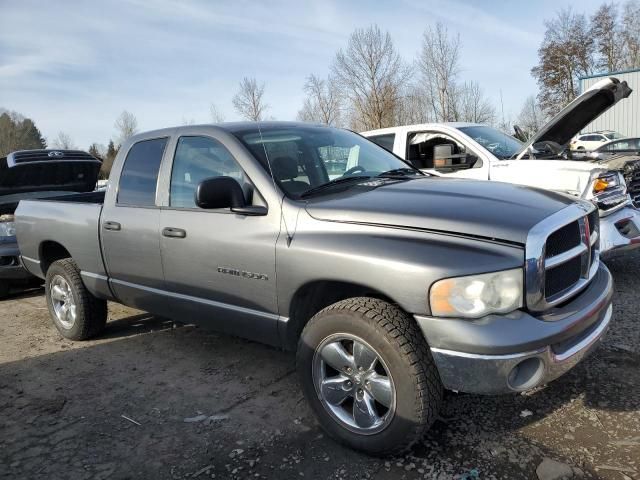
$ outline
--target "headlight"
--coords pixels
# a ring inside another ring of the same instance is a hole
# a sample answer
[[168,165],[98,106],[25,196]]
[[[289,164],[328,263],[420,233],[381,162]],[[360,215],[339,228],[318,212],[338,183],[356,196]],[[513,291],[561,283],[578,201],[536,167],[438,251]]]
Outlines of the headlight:
[[440,280],[432,285],[430,292],[430,304],[432,315],[443,317],[458,317],[477,318],[493,313],[508,313],[523,306],[523,269],[514,269],[505,271]]
[[13,237],[16,235],[14,219],[14,215],[6,215],[4,216],[0,216],[0,237]]
[[618,172],[614,172],[599,176],[594,180],[593,187],[593,191],[594,195],[601,193],[609,189],[617,188],[621,188],[626,189],[626,184],[622,175]]

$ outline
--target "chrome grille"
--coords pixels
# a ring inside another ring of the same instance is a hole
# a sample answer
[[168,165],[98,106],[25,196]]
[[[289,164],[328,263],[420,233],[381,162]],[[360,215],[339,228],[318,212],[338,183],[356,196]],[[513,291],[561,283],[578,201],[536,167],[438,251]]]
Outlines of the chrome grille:
[[640,208],[640,170],[635,170],[637,171],[632,171],[625,175],[625,179],[627,186],[627,191],[630,196],[635,207]]
[[587,286],[597,271],[599,262],[599,221],[598,210],[591,204],[582,203],[572,205],[544,220],[533,228],[528,237],[526,249],[526,292],[527,308],[536,311],[544,311],[569,299]]

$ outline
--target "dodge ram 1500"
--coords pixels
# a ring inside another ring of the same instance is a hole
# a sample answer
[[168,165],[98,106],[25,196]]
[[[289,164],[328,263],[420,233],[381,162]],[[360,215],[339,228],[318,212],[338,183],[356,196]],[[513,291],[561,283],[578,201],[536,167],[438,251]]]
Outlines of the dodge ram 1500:
[[15,216],[22,261],[29,271],[45,280],[46,299],[53,322],[63,337],[79,340],[98,334],[105,325],[109,300],[297,351],[297,365],[302,389],[324,429],[336,439],[356,449],[378,454],[400,451],[418,440],[435,419],[446,389],[484,394],[521,392],[549,382],[567,372],[599,343],[611,320],[612,277],[599,258],[598,212],[593,204],[563,194],[503,183],[441,178],[424,174],[358,134],[343,130],[300,123],[270,122],[190,126],[155,131],[134,136],[119,149],[105,196],[21,201]]

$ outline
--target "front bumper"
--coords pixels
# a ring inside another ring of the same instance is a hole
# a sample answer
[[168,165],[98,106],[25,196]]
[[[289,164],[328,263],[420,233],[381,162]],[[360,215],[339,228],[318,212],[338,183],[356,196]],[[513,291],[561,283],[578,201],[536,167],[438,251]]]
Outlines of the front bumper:
[[583,359],[597,346],[607,330],[612,316],[612,307],[611,303],[613,284],[611,273],[602,265],[588,288],[564,306],[553,309],[539,318],[522,311],[517,311],[507,315],[491,315],[477,320],[459,319],[447,319],[419,316],[415,317],[429,344],[444,387],[450,390],[481,394],[496,394],[525,391],[547,383],[563,375]]
[[602,257],[607,258],[634,248],[640,247],[640,211],[631,205],[629,205],[623,208],[605,216],[600,216],[600,251]]
[[20,261],[20,255],[17,243],[11,242],[0,243],[0,281],[7,281],[22,280],[32,278],[32,276],[29,272],[25,270]]

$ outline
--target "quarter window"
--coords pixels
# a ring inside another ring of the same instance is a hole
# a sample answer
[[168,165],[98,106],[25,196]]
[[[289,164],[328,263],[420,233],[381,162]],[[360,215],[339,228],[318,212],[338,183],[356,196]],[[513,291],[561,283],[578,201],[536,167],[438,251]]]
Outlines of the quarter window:
[[118,205],[141,206],[154,206],[156,192],[158,173],[167,141],[167,137],[136,142],[128,152],[120,177],[117,201]]
[[222,144],[213,138],[193,136],[179,138],[176,149],[171,177],[169,206],[183,208],[196,208],[195,199],[195,192],[199,183],[205,179],[224,176],[235,178],[245,190],[248,183],[244,172],[230,153]]

